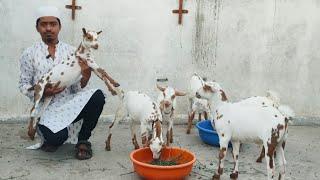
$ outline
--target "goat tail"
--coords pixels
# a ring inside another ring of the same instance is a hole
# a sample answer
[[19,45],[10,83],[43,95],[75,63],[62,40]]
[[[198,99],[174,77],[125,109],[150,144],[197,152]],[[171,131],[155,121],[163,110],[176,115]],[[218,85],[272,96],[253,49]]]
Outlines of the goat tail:
[[295,115],[294,111],[289,106],[285,105],[280,105],[278,108],[281,114],[282,114],[290,120],[291,119],[293,119],[291,118],[295,116]]
[[276,91],[269,90],[268,92],[267,90],[267,94],[266,97],[270,99],[272,102],[273,100],[273,102],[278,108],[280,105],[280,99],[278,93],[274,92]]

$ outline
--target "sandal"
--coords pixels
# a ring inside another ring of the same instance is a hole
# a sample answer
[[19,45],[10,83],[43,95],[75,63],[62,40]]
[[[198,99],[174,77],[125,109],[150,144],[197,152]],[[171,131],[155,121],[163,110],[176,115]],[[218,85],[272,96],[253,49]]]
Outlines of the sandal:
[[80,141],[76,144],[75,149],[75,157],[79,160],[83,160],[90,159],[92,157],[92,153],[91,144],[89,141],[83,140],[84,141]]

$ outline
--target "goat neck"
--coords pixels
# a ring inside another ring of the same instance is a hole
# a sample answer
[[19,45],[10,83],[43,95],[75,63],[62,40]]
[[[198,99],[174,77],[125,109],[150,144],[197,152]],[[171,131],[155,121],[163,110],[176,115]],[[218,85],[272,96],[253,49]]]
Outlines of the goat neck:
[[215,93],[208,101],[208,103],[212,112],[214,111],[220,106],[226,103],[227,103],[227,101],[223,101],[222,98],[221,92],[217,92],[219,93]]
[[171,104],[169,107],[165,107],[164,101],[161,101],[160,104],[160,109],[161,113],[163,116],[167,116],[172,117],[174,110],[173,106]]
[[88,58],[88,55],[90,55],[91,52],[90,48],[86,47],[85,47],[83,42],[82,41],[76,51],[76,56],[82,58],[82,59],[86,59],[90,58],[90,56]]
[[153,138],[159,138],[160,141],[163,142],[162,133],[162,125],[161,127],[162,122],[158,119],[152,122],[153,135]]

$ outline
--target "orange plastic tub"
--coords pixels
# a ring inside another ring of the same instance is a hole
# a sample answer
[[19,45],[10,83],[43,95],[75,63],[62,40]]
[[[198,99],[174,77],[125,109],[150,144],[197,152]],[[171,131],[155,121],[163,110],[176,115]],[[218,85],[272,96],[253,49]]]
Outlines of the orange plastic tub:
[[154,180],[175,180],[182,179],[188,175],[191,171],[194,163],[196,159],[194,154],[187,150],[175,147],[170,147],[162,150],[160,160],[170,160],[175,159],[178,165],[167,166],[153,165],[149,164],[153,159],[151,150],[148,148],[142,148],[134,151],[129,155],[132,161],[135,172],[145,179]]

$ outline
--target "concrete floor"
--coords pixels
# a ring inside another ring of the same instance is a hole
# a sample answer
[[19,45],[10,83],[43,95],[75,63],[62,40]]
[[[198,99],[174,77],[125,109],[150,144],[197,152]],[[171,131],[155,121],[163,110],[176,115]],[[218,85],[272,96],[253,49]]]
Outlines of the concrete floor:
[[[55,152],[51,153],[44,152],[40,150],[27,150],[24,148],[35,143],[26,138],[26,123],[12,123],[0,122],[0,179],[39,179],[43,180],[72,179],[141,179],[133,170],[129,155],[133,149],[130,136],[129,125],[125,124],[120,124],[117,132],[113,134],[112,149],[109,153],[104,150],[104,145],[106,134],[106,128],[109,123],[100,122],[95,130],[93,135],[90,140],[93,145],[94,155],[92,159],[85,161],[79,161],[73,158],[73,145],[64,145]],[[300,126],[289,126],[289,137],[286,148],[287,170],[286,179],[291,180],[320,180],[320,127]],[[199,138],[195,126],[190,135],[185,135],[186,125],[175,125],[174,146],[179,146],[186,148],[195,153],[197,160],[191,173],[187,179],[211,179],[213,173],[217,166],[218,148],[204,144]],[[266,163],[259,164],[255,162],[260,150],[258,146],[254,144],[243,144],[240,155],[239,179],[250,180],[267,179],[266,172]],[[222,179],[229,179],[229,175],[233,166],[231,154],[229,148],[225,165],[226,167]]]

